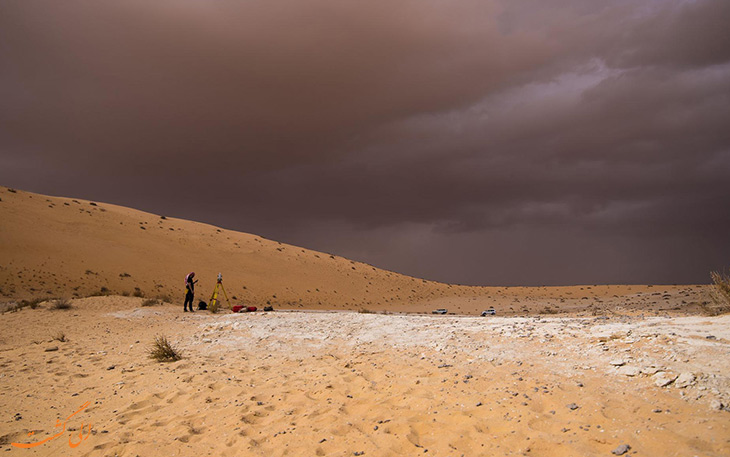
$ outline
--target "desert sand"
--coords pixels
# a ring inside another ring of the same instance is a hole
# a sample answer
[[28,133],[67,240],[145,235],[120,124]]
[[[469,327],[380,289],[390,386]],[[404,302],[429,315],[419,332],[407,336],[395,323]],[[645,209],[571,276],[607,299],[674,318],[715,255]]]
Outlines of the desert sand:
[[[709,316],[708,285],[586,285],[566,287],[471,287],[443,284],[409,277],[338,257],[202,224],[95,202],[46,196],[0,187],[0,301],[5,312],[0,317],[0,449],[8,455],[147,456],[151,455],[372,456],[419,455],[456,456],[530,455],[545,456],[615,455],[730,456],[730,315]],[[273,313],[182,313],[182,277],[193,268],[201,279],[197,298],[208,298],[220,270],[232,302],[257,306],[274,305]],[[147,357],[155,337],[164,334],[182,353],[182,360],[160,363]],[[478,312],[493,305],[498,315],[479,318]],[[54,309],[58,297],[70,299],[68,309]],[[449,308],[449,315],[430,315],[432,308]]]

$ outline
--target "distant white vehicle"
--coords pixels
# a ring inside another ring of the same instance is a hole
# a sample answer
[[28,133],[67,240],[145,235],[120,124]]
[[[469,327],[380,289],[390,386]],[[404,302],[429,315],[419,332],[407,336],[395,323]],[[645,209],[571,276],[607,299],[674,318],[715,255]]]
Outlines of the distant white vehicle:
[[483,311],[481,314],[481,316],[497,315],[496,314],[496,310],[492,307],[488,309]]
[[447,314],[448,310],[446,309],[440,308],[442,309],[437,309],[433,311],[432,310],[432,314]]

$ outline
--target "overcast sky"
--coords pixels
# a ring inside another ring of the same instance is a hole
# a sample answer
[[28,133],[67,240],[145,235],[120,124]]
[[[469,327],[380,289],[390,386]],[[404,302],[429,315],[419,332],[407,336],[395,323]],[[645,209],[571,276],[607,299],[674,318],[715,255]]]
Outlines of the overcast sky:
[[209,223],[344,256],[418,277],[474,285],[536,285],[616,283],[707,283],[709,271],[730,265],[730,1],[614,0],[328,0],[3,0],[0,4],[0,184],[53,195],[86,198]]

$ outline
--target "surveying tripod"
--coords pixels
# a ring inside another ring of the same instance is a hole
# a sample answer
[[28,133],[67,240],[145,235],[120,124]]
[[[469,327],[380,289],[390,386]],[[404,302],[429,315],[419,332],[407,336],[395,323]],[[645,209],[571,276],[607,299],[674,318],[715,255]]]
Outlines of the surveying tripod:
[[222,281],[222,275],[220,272],[217,277],[217,282],[214,288],[212,296],[210,300],[210,307],[214,309],[220,301],[218,298],[219,289],[222,291],[228,305],[229,309],[231,308],[231,304],[226,292],[223,286]]

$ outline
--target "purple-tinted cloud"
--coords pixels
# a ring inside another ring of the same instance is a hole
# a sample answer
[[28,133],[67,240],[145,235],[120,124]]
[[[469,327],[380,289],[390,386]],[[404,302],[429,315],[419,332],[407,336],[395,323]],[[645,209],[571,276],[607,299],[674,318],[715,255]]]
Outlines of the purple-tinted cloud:
[[720,0],[680,1],[461,1],[447,4],[439,1],[373,2],[181,0],[119,2],[28,0],[2,2],[0,11],[0,178],[4,184],[51,194],[81,196],[214,223],[352,257],[411,274],[464,283],[705,282],[708,270],[720,268],[730,259],[730,131],[730,4]]

